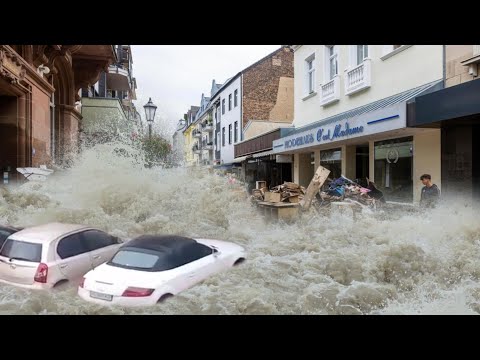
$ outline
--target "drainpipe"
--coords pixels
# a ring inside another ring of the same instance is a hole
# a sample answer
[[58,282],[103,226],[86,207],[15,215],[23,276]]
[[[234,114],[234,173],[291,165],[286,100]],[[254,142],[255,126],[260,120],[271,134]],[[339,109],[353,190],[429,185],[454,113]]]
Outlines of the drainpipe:
[[443,47],[443,83],[444,89],[446,86],[446,45],[442,45]]
[[241,109],[240,118],[240,141],[243,141],[244,139],[243,131],[244,127],[243,120],[243,113],[244,115],[243,108],[243,78],[244,74],[242,73],[240,76],[240,92],[239,90],[240,96],[240,111]]

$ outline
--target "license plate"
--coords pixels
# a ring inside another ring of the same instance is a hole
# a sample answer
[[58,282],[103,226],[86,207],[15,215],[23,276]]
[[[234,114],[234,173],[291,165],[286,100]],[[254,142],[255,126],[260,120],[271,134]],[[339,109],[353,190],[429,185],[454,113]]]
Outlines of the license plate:
[[107,301],[112,301],[113,296],[108,294],[100,293],[92,291],[90,291],[90,297],[93,298],[99,299]]

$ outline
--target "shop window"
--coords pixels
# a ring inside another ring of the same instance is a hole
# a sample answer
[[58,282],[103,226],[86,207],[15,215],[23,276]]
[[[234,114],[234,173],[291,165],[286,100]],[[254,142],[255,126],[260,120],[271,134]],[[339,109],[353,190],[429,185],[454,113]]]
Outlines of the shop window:
[[374,171],[375,175],[375,185],[383,192],[387,201],[406,202],[413,202],[413,137],[404,138],[375,142],[375,167]]
[[[336,148],[338,149],[322,150],[320,152],[320,165],[330,170],[329,178],[334,179],[338,178],[342,175],[341,152],[341,148]],[[327,180],[322,188],[327,187],[329,182]]]

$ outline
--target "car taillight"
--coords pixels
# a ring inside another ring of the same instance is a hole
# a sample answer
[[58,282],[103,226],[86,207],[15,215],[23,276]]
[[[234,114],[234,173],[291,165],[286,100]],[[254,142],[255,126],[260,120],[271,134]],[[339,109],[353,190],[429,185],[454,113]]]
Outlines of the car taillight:
[[123,292],[122,297],[146,297],[151,295],[154,291],[154,289],[143,288],[135,287],[129,287]]
[[47,281],[48,271],[48,267],[46,264],[42,263],[41,262],[38,266],[37,270],[34,277],[34,281],[37,282],[42,283],[46,283]]
[[84,288],[84,283],[86,279],[84,278],[86,277],[83,277],[79,285],[80,288]]

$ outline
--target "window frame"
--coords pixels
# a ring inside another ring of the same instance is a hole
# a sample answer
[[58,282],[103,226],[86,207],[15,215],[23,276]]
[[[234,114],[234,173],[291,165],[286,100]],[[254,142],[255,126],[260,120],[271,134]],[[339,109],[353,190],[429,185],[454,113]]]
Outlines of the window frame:
[[[88,252],[94,251],[118,244],[118,238],[116,243],[115,240],[116,238],[109,234],[103,231],[96,229],[90,229],[82,232],[81,235],[85,242],[85,245],[88,250]],[[91,248],[89,242],[89,240],[87,240],[87,236],[89,232],[94,232],[103,234],[111,240],[111,244],[108,245],[95,248]]]
[[[316,85],[316,70],[315,61],[316,57],[314,53],[305,58],[305,96],[310,96],[316,93],[315,88],[316,88],[315,83]],[[309,67],[310,65],[311,63],[311,68]]]
[[[354,65],[357,66],[362,64],[369,56],[369,46],[367,45],[355,45],[355,52]],[[361,61],[359,55],[360,53],[359,49],[360,50],[361,48],[361,55],[362,53]]]
[[238,105],[238,89],[235,89],[234,92],[234,107],[237,107]]
[[[77,256],[90,252],[87,247],[82,234],[85,230],[82,231],[68,234],[69,235],[64,236],[60,239],[57,242],[55,246],[55,252],[59,257],[62,260],[68,259]],[[77,254],[64,257],[59,253],[59,247],[62,242],[63,241],[74,236],[78,236],[83,247],[84,251],[80,253]]]
[[222,147],[226,146],[225,145],[225,127],[222,127]]
[[[17,259],[20,261],[30,262],[34,263],[38,263],[42,262],[44,257],[45,249],[44,244],[12,238],[10,236],[5,239],[0,248],[1,252],[5,249],[7,244],[11,244],[18,243],[23,244],[24,248],[22,250],[26,248],[33,249],[36,258],[32,259],[23,258],[25,259]],[[12,258],[12,253],[8,254],[10,255],[2,254],[0,256],[8,258]],[[37,250],[40,249],[40,251]]]
[[225,113],[225,98],[223,98],[222,101],[222,106],[221,104],[222,110],[222,115],[226,114]]
[[[324,46],[325,56],[325,74],[324,72],[325,79],[325,83],[329,82],[335,78],[338,74],[338,52],[337,45],[326,45]],[[335,70],[335,72],[332,76],[332,60],[334,60]]]
[[232,126],[233,128],[232,124],[229,124],[229,136],[228,134],[229,140],[229,145],[233,144],[232,143]]
[[228,97],[228,110],[231,111],[232,109],[232,94],[230,93]]
[[234,124],[234,143],[237,143],[238,141],[238,121],[235,121]]

